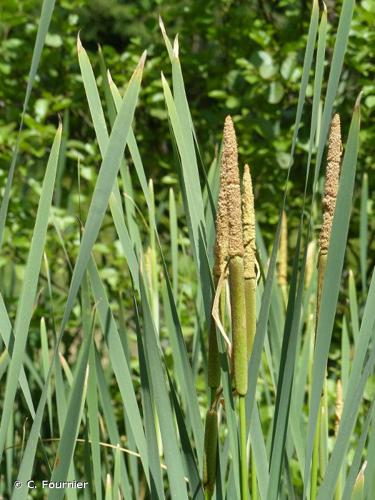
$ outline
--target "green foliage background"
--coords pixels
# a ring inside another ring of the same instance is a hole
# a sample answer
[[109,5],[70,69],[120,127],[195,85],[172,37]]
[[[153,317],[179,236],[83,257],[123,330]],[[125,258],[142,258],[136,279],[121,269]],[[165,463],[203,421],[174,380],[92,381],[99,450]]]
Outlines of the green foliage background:
[[[100,158],[88,112],[76,55],[76,38],[78,32],[94,63],[99,82],[101,78],[97,51],[99,42],[114,80],[120,87],[127,81],[140,53],[146,47],[149,53],[136,120],[135,129],[147,177],[153,179],[160,222],[167,204],[168,188],[177,182],[176,165],[161,86],[160,71],[169,67],[157,19],[160,13],[170,34],[179,34],[184,77],[205,168],[209,166],[218,152],[224,118],[229,113],[233,116],[239,140],[241,163],[249,162],[252,168],[258,221],[268,244],[272,240],[283,190],[298,94],[310,6],[306,1],[257,1],[143,0],[139,2],[64,0],[57,2],[25,122],[7,226],[6,244],[0,266],[10,258],[23,267],[24,253],[28,246],[37,197],[38,183],[44,173],[47,155],[54,133],[58,114],[63,115],[66,137],[66,161],[60,161],[55,203],[69,210],[62,216],[66,223],[65,238],[77,239],[78,194],[77,163],[79,159],[82,180],[81,201],[84,207],[86,196],[92,192]],[[369,200],[374,193],[374,172],[375,113],[374,66],[371,61],[375,60],[375,4],[370,0],[361,0],[356,7],[336,110],[342,115],[343,137],[347,135],[353,99],[363,89],[361,144],[356,186],[358,190],[354,206],[349,245],[350,266],[356,268],[359,260],[358,235],[360,178],[365,170],[369,173]],[[6,0],[0,8],[0,185],[4,186],[16,138],[41,4],[39,0],[19,2]],[[293,248],[298,220],[293,218],[293,208],[299,208],[305,175],[304,153],[307,147],[309,125],[307,121],[302,126],[290,182],[289,213],[290,243]],[[116,259],[109,232],[106,245],[97,246],[109,269],[107,278],[115,285],[117,280]],[[328,61],[332,52],[341,2],[329,1],[327,5],[329,18]],[[369,256],[374,262],[374,222],[370,217]],[[165,217],[165,228],[158,229],[168,239],[168,223]],[[310,103],[312,90],[309,86],[308,93]]]
[[[228,113],[233,115],[240,141],[240,154],[252,163],[259,193],[256,197],[258,206],[267,209],[271,200],[282,192],[282,170],[287,167],[292,124],[295,113],[309,8],[306,1],[261,1],[257,2],[180,0],[127,2],[95,0],[91,1],[74,0],[57,2],[31,103],[22,140],[23,163],[26,169],[32,154],[43,158],[51,137],[57,114],[70,110],[69,169],[74,170],[78,154],[83,165],[91,165],[96,158],[96,152],[85,148],[87,136],[91,132],[75,53],[77,31],[81,30],[81,38],[90,51],[96,51],[99,41],[115,81],[120,85],[129,77],[130,69],[141,51],[146,47],[150,53],[142,93],[143,112],[137,115],[142,122],[141,152],[150,176],[163,180],[163,184],[171,183],[171,145],[165,142],[167,123],[161,89],[160,72],[167,57],[163,45],[158,24],[159,13],[170,33],[178,33],[181,41],[181,56],[189,101],[195,114],[194,121],[201,144],[207,145],[202,153],[206,164],[212,159],[220,136],[224,117]],[[7,169],[16,134],[33,46],[40,7],[39,0],[20,2],[6,0],[1,6],[0,87],[0,153],[2,171]],[[362,168],[373,166],[372,146],[375,132],[373,120],[375,107],[374,81],[375,35],[372,27],[375,22],[375,6],[371,0],[364,0],[357,5],[337,108],[343,117],[345,135],[353,96],[364,89],[363,127],[360,164]],[[341,1],[327,4],[330,21],[334,26]],[[294,177],[296,183],[305,176],[297,172]],[[297,158],[296,171],[303,169]],[[332,36],[328,43],[331,51],[334,41]]]

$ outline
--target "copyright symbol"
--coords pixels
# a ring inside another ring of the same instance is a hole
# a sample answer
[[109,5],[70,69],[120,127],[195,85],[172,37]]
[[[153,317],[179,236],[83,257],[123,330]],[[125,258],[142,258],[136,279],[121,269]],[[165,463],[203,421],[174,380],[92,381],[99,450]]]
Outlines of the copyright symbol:
[[21,488],[22,484],[22,482],[18,480],[17,479],[14,483],[14,487],[18,489]]

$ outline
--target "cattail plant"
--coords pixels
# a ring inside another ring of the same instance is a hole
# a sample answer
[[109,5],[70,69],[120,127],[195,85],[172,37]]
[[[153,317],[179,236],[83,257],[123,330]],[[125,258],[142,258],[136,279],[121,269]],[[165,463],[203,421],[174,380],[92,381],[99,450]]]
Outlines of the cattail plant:
[[244,247],[242,229],[241,191],[238,164],[238,157],[236,136],[232,120],[229,116],[225,119],[223,151],[222,156],[223,167],[226,172],[227,182],[226,190],[227,196],[228,222],[228,228],[229,232],[228,241],[229,275],[229,280],[233,346],[233,376],[234,388],[241,397],[247,393],[247,348],[244,279]]
[[[342,151],[340,116],[336,113],[332,119],[328,143],[326,175],[323,203],[323,222],[320,233],[319,244],[318,271],[318,280],[316,310],[316,329],[318,324],[320,305],[328,251],[332,228],[338,190],[340,173],[340,166]],[[317,489],[318,465],[321,417],[318,418],[313,454],[311,478],[311,493],[310,497],[312,500],[316,499]],[[320,415],[322,406],[326,400],[326,394],[323,394],[321,400]],[[324,393],[326,390],[326,384],[324,384]]]
[[[203,482],[207,498],[211,498],[213,493],[216,476],[217,444],[218,428],[216,405],[216,393],[220,383],[220,355],[218,347],[216,332],[216,323],[212,317],[208,343],[208,385],[211,390],[211,406],[207,412],[206,417],[204,446],[205,448],[203,478]],[[215,260],[213,271],[215,290],[219,282],[220,278],[226,271],[226,265],[228,254],[228,217],[226,187],[226,163],[222,161],[220,173],[220,186],[217,209],[216,219]]]
[[224,137],[222,158],[223,166],[226,172],[226,185],[229,235],[228,240],[229,279],[233,348],[232,352],[233,360],[233,377],[234,387],[239,396],[239,411],[241,454],[241,490],[242,500],[246,499],[248,490],[247,481],[246,430],[245,397],[247,390],[247,379],[248,357],[246,323],[245,289],[244,270],[244,247],[242,227],[241,193],[238,160],[237,142],[232,118],[228,116],[225,121],[224,130]]

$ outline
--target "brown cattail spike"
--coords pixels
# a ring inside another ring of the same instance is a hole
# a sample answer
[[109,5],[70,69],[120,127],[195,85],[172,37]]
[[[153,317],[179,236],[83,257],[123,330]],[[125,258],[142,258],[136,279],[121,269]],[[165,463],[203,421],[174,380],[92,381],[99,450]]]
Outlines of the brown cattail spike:
[[215,252],[215,257],[214,274],[219,279],[225,267],[228,254],[228,236],[229,234],[228,217],[226,183],[227,172],[226,171],[226,164],[222,161],[221,165],[220,180],[220,186],[217,209],[216,220],[216,229]]
[[229,235],[229,242],[228,253],[229,257],[243,256],[244,251],[242,229],[241,191],[238,164],[238,157],[237,142],[233,122],[229,115],[225,119],[223,139],[222,162],[222,167],[226,173],[226,185]]
[[255,265],[255,254],[256,250],[255,235],[255,221],[254,200],[251,175],[249,166],[246,164],[244,168],[243,181],[242,209],[243,211],[243,231],[244,253],[244,275],[245,279],[251,279],[256,278]]
[[340,165],[342,153],[340,118],[338,114],[335,114],[332,120],[328,144],[327,162],[325,188],[323,202],[323,208],[324,212],[323,219],[323,223],[320,235],[320,255],[327,255],[335,208],[339,182],[340,170]]

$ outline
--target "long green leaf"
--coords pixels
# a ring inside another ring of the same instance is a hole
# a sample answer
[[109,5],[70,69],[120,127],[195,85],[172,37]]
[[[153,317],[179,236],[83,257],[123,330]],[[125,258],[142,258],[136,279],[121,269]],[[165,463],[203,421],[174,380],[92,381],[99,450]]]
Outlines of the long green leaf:
[[0,251],[1,251],[3,240],[5,224],[9,205],[10,193],[17,161],[18,158],[21,135],[25,115],[39,64],[46,37],[50,23],[55,4],[55,0],[44,0],[43,2],[37,34],[34,47],[29,75],[27,81],[27,87],[22,110],[21,120],[16,143],[13,155],[1,204],[0,213]]
[[49,158],[43,183],[41,196],[39,202],[35,225],[25,271],[24,279],[18,304],[14,332],[15,338],[11,362],[8,370],[0,428],[0,457],[2,456],[10,417],[13,411],[13,404],[17,389],[17,382],[21,371],[27,340],[28,331],[33,312],[33,307],[37,288],[38,280],[47,232],[48,221],[51,204],[61,138],[61,123],[56,133]]
[[360,111],[359,100],[357,100],[353,114],[343,161],[335,212],[327,259],[327,266],[324,279],[319,316],[317,325],[316,342],[312,375],[312,386],[308,430],[308,439],[306,451],[304,482],[304,496],[306,496],[309,482],[309,474],[311,462],[314,438],[321,394],[330,345],[343,266],[348,232],[354,185],[355,173],[359,144]]

